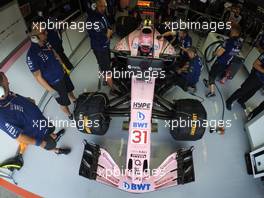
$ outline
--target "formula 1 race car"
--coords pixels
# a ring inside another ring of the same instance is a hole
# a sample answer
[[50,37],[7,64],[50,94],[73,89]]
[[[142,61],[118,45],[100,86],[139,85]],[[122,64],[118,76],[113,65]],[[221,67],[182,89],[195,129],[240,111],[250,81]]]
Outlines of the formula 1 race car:
[[[152,118],[172,121],[174,120],[197,121],[207,120],[207,113],[203,106],[198,100],[186,99],[173,101],[171,102],[163,98],[163,88],[169,88],[174,85],[169,77],[173,74],[173,65],[175,62],[175,51],[173,46],[165,40],[158,40],[156,36],[160,35],[148,19],[145,24],[118,42],[112,52],[115,56],[112,66],[112,72],[117,71],[130,74],[127,76],[123,76],[115,80],[115,85],[120,91],[119,96],[115,97],[110,100],[106,94],[101,92],[89,93],[84,93],[80,95],[77,101],[74,113],[74,117],[77,122],[82,121],[85,127],[77,127],[80,131],[88,134],[103,135],[107,132],[110,122],[110,116],[129,117],[129,135],[128,139],[126,167],[125,171],[121,170],[107,151],[98,145],[84,141],[84,150],[79,172],[81,176],[133,193],[144,193],[191,182],[195,180],[192,151],[193,147],[186,149],[180,149],[166,158],[164,162],[156,169],[157,174],[151,174],[150,171]],[[184,128],[170,128],[170,132],[173,138],[177,140],[190,140],[194,141],[202,138],[205,131],[204,127],[195,125],[191,125]],[[96,126],[90,125],[99,120]]]

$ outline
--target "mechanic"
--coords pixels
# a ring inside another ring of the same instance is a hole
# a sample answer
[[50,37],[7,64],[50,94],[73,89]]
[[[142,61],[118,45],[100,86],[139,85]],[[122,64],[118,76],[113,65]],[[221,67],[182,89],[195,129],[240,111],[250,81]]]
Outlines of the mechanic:
[[[47,119],[43,115],[39,109],[35,104],[33,99],[23,97],[10,91],[9,88],[9,84],[8,80],[6,76],[3,72],[0,72],[0,129],[7,133],[11,137],[17,140],[20,144],[33,145],[39,146],[49,151],[53,151],[57,154],[69,154],[72,149],[66,148],[56,148],[57,143],[64,134],[65,133],[64,129],[60,130],[56,135],[54,132],[56,127],[49,127]],[[42,125],[39,125],[41,121]]]
[[106,0],[96,0],[96,9],[95,11],[91,11],[88,17],[88,21],[92,22],[93,23],[98,23],[99,21],[99,28],[97,29],[93,28],[89,30],[88,31],[90,38],[91,43],[91,47],[97,60],[99,67],[100,72],[104,74],[104,79],[105,81],[111,89],[110,94],[114,95],[115,91],[113,85],[113,81],[110,68],[111,62],[110,45],[110,41],[112,37],[113,32],[108,21],[106,16],[105,13],[107,6]]
[[64,70],[62,66],[63,62],[55,51],[47,42],[47,31],[42,29],[41,28],[39,23],[34,26],[32,24],[31,39],[31,46],[27,54],[27,63],[30,70],[33,74],[38,83],[54,97],[59,105],[60,105],[63,112],[67,115],[70,120],[73,120],[73,115],[70,111],[68,106],[71,104],[70,98],[74,102],[77,100],[73,92],[74,86],[70,78]]
[[[62,33],[60,29],[52,28],[47,28],[47,40],[52,47],[60,57],[62,61],[65,65],[68,70],[71,71],[74,67],[64,52],[62,36]],[[39,11],[38,14],[39,18],[38,16],[37,22],[46,22],[47,25],[48,21],[48,20],[52,22],[57,22],[57,20],[51,17],[45,16],[43,11]]]
[[192,39],[190,35],[188,34],[188,30],[184,29],[186,30],[181,30],[178,32],[171,31],[167,32],[166,32],[160,36],[156,37],[159,39],[163,37],[168,37],[173,36],[175,40],[170,42],[174,43],[172,44],[180,47],[180,58],[181,62],[185,62],[188,61],[188,56],[187,49],[191,47],[192,45]]
[[228,21],[232,22],[232,25],[233,23],[238,24],[240,25],[242,20],[242,16],[240,15],[242,7],[238,4],[236,5],[234,5],[231,9],[230,15]]
[[215,95],[215,81],[218,76],[222,76],[227,68],[230,64],[234,56],[238,55],[242,47],[242,43],[240,38],[240,34],[241,30],[239,25],[233,25],[231,29],[230,36],[230,38],[224,41],[223,45],[218,49],[217,48],[216,52],[213,54],[217,56],[217,58],[211,69],[209,73],[209,81],[205,79],[203,80],[206,87],[210,86],[209,87],[210,91],[206,95],[206,97],[214,97]]
[[230,111],[232,107],[232,103],[237,100],[237,101],[241,106],[244,110],[246,109],[245,102],[247,102],[257,91],[263,87],[264,83],[264,53],[262,53],[254,63],[253,66],[253,68],[250,74],[247,79],[246,79],[238,90],[237,90],[227,99],[226,104],[226,108]]
[[186,63],[183,67],[179,68],[176,69],[176,71],[179,76],[176,77],[176,85],[180,86],[184,91],[190,91],[190,93],[195,93],[196,91],[196,84],[199,80],[201,72],[202,66],[202,62],[200,57],[198,56],[197,51],[195,47],[191,47],[186,50],[189,58],[189,62]]

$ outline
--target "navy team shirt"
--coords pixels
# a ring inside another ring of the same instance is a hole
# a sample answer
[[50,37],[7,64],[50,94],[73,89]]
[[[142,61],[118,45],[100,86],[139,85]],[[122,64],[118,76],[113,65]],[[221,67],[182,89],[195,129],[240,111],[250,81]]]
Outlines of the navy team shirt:
[[47,84],[53,85],[57,83],[63,78],[64,74],[63,68],[60,63],[56,58],[53,52],[51,47],[48,43],[41,47],[37,44],[35,43],[31,43],[31,46],[27,54],[27,59],[26,61],[29,68],[32,73],[37,71],[40,70],[43,78],[49,83]]
[[225,50],[225,51],[222,55],[217,58],[217,62],[221,64],[222,65],[229,66],[229,65],[234,57],[234,56],[238,55],[242,47],[242,42],[240,38],[238,37],[232,37],[234,38],[230,38],[226,40],[225,40],[222,46]]
[[108,21],[106,16],[99,13],[100,12],[95,11],[91,11],[91,12],[88,17],[87,21],[92,23],[95,24],[91,29],[88,29],[88,31],[90,38],[91,43],[91,47],[93,50],[102,51],[108,50],[110,47],[110,41],[107,37],[107,29],[111,29]]
[[[261,81],[263,84],[264,82],[264,73],[261,72],[256,70],[257,69],[253,69],[255,72],[257,76]],[[264,53],[262,53],[258,58],[258,60],[263,64],[261,65],[263,69],[264,67]]]
[[48,34],[48,41],[55,50],[55,51],[60,52],[58,51],[63,51],[62,38],[62,36],[59,30],[53,29],[49,29],[47,30]]
[[[180,47],[186,48],[190,48],[192,45],[192,39],[188,34],[182,39],[180,38],[178,33],[177,32],[176,39],[177,43],[181,46]],[[180,53],[182,59],[187,60],[188,58],[188,54],[185,52],[181,50]]]
[[44,137],[48,131],[48,127],[40,128],[39,122],[44,120],[47,126],[47,119],[43,115],[37,106],[28,99],[16,94],[10,92],[6,99],[0,101],[0,129],[7,133],[11,137],[15,140],[21,133],[37,140],[42,141]]
[[189,68],[189,73],[185,74],[182,74],[185,79],[187,80],[188,84],[188,86],[194,86],[199,80],[201,72],[202,64],[202,62],[199,56],[196,56],[195,58],[190,61],[189,65],[190,69]]

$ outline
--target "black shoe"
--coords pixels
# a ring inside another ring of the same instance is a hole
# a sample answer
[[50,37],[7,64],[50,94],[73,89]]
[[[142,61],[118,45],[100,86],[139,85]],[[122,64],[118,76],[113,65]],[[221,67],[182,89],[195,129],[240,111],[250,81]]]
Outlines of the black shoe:
[[74,119],[73,114],[72,114],[68,116],[69,119],[73,121]]
[[208,89],[209,84],[208,80],[204,79],[203,78],[203,82],[206,88],[207,87]]
[[61,155],[61,154],[68,155],[71,151],[71,149],[69,148],[59,148],[58,152],[56,152],[56,154]]
[[232,110],[232,103],[226,102],[226,109],[230,111]]
[[247,119],[249,122],[253,117],[253,112],[252,112],[248,114]]
[[210,92],[206,94],[207,99],[208,98],[215,97],[216,96],[215,93]]
[[60,139],[65,133],[65,129],[61,129],[58,133],[56,133],[57,136],[55,140],[57,143]]

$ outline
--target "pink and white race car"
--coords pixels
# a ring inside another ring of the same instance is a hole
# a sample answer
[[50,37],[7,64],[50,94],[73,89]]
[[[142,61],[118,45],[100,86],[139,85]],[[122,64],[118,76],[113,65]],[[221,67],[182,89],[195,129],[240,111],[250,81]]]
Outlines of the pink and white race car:
[[[109,100],[106,94],[98,92],[94,93],[84,93],[78,98],[75,110],[75,117],[76,121],[84,121],[86,127],[82,128],[78,127],[80,131],[90,134],[102,135],[106,133],[108,129],[110,120],[110,116],[119,116],[129,117],[129,121],[126,168],[125,170],[121,170],[107,151],[99,145],[88,143],[85,139],[84,144],[84,150],[79,173],[82,176],[119,189],[133,193],[144,193],[191,182],[195,180],[193,160],[193,147],[186,149],[180,149],[169,155],[161,165],[155,170],[155,174],[150,170],[151,156],[151,140],[152,118],[167,120],[177,120],[181,119],[198,121],[206,119],[207,115],[203,106],[199,101],[189,99],[170,102],[162,97],[161,88],[169,83],[166,77],[170,72],[171,65],[174,61],[175,51],[172,45],[166,41],[156,39],[159,34],[150,23],[136,30],[118,42],[113,51],[115,58],[113,64],[113,69],[120,71],[129,71],[134,74],[128,78],[115,80],[116,85],[120,91],[120,95]],[[170,131],[173,138],[177,140],[196,140],[201,139],[205,131],[205,128],[193,125],[185,128],[171,128]],[[88,123],[96,120],[100,120],[99,126],[95,127],[87,127]],[[143,75],[139,76],[136,74],[148,71],[148,78]],[[161,79],[160,72],[164,72],[165,79]],[[154,70],[159,75],[153,76]]]

